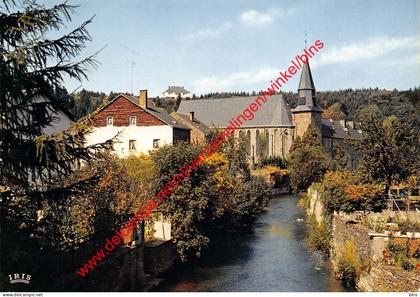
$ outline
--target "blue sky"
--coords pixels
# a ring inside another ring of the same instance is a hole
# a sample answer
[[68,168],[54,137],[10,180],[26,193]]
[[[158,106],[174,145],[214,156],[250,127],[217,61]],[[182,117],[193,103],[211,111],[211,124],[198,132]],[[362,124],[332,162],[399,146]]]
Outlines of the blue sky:
[[[197,94],[213,91],[257,91],[267,86],[280,70],[285,70],[294,56],[303,50],[305,29],[308,36],[308,45],[320,38],[326,46],[310,61],[315,83],[318,90],[371,87],[406,89],[420,84],[420,1],[390,1],[342,1],[338,0],[306,1],[235,0],[230,1],[156,0],[126,0],[114,1],[92,0],[70,0],[69,3],[80,5],[72,21],[63,32],[72,28],[94,15],[95,19],[88,28],[93,38],[82,55],[88,55],[106,46],[97,58],[101,64],[98,69],[89,71],[89,80],[82,83],[67,81],[66,86],[70,92],[78,87],[98,91],[131,91],[131,71],[130,60],[136,61],[133,72],[133,89],[135,94],[140,89],[148,89],[152,96],[158,95],[170,85],[183,85],[188,90]],[[283,87],[286,91],[298,89],[298,74]],[[47,5],[58,2],[44,0]]]

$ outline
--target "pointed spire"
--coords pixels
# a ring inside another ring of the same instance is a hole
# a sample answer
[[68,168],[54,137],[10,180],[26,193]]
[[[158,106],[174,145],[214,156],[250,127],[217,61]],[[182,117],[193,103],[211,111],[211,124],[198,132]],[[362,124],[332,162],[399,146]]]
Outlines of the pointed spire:
[[302,111],[315,111],[320,112],[321,110],[317,104],[315,94],[315,87],[310,69],[309,62],[308,62],[303,65],[298,90],[298,105],[293,111],[297,112]]

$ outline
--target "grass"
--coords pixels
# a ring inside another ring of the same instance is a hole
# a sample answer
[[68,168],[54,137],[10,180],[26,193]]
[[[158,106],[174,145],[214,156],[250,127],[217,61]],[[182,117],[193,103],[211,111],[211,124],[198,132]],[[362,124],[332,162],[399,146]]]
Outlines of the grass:
[[307,220],[308,231],[307,236],[308,243],[312,248],[328,255],[330,247],[330,234],[329,230],[328,225],[325,221],[318,222],[313,214]]

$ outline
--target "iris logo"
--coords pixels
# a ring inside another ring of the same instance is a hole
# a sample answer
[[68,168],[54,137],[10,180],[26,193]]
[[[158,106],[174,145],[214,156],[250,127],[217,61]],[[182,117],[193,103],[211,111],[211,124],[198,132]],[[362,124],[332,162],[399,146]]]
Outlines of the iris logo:
[[15,273],[12,275],[13,274],[9,274],[9,280],[11,284],[20,283],[22,283],[29,284],[31,279],[31,275],[29,274],[21,273]]

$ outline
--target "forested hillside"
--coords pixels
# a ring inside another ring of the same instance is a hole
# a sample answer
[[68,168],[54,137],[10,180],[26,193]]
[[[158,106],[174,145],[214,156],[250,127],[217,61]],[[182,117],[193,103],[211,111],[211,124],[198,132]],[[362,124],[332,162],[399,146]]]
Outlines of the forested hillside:
[[[375,109],[387,116],[392,114],[410,121],[414,120],[420,124],[420,89],[419,87],[407,91],[371,89],[349,89],[334,91],[323,91],[317,92],[317,97],[319,105],[324,109],[324,117],[328,118],[339,119],[346,118],[350,120],[363,121],[363,115],[367,109]],[[108,95],[102,92],[97,92],[82,90],[83,91],[68,95],[68,109],[72,112],[76,119],[78,119],[96,110],[101,104],[105,104],[119,93],[112,92]],[[199,97],[194,96],[191,100],[200,99],[206,99],[242,96],[256,95],[255,91],[251,93],[243,92],[224,92],[222,93],[211,93],[202,95]],[[159,98],[154,100],[157,106],[165,108],[169,112],[175,110],[179,104],[178,100],[176,101]],[[296,106],[298,92],[282,92],[285,99],[292,109]]]

